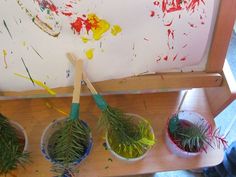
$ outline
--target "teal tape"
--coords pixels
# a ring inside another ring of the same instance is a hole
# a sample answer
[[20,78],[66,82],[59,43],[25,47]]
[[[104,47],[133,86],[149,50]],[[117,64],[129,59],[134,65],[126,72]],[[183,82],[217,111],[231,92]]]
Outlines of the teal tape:
[[96,103],[99,108],[99,109],[104,110],[108,107],[108,105],[101,95],[99,94],[94,94],[96,95],[92,95]]
[[71,107],[70,118],[72,120],[79,119],[79,114],[80,104],[78,103],[72,103]]

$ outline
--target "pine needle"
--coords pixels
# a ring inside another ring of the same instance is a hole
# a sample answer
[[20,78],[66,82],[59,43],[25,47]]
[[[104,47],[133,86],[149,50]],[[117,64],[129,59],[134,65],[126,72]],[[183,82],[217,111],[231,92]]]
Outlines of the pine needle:
[[79,119],[74,120],[68,119],[65,124],[63,128],[54,133],[49,141],[50,146],[51,144],[51,149],[49,152],[50,156],[56,162],[53,166],[52,170],[57,173],[61,173],[61,174],[67,171],[75,172],[75,167],[73,163],[77,160],[81,159],[84,155],[86,150],[89,146],[90,132],[89,128],[82,123]]
[[108,139],[109,143],[114,151],[119,154],[127,158],[135,158],[140,156],[144,154],[146,151],[148,149],[155,144],[154,136],[150,130],[150,124],[146,121],[142,120],[135,123],[135,117],[124,114],[121,110],[108,106],[106,107],[108,108],[103,111],[99,121],[99,126],[105,128],[108,133]]
[[7,118],[0,114],[0,175],[5,175],[11,171],[16,169],[19,165],[20,166],[24,167],[25,164],[30,162],[29,157],[29,153],[27,152],[23,152],[23,145],[20,143],[19,138],[17,135],[16,130],[14,127],[12,127]]

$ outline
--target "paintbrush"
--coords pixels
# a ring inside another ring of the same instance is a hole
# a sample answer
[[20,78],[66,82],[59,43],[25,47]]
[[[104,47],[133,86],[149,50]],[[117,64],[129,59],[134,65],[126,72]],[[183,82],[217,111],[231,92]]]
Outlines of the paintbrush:
[[[148,139],[146,136],[139,132],[142,132],[141,127],[148,125],[150,124],[146,121],[135,125],[133,122],[133,117],[126,114],[122,111],[107,104],[107,103],[103,98],[96,90],[91,83],[87,77],[85,72],[83,70],[83,79],[92,94],[92,96],[95,102],[98,107],[102,112],[101,117],[100,115],[99,123],[100,127],[105,128],[105,129],[109,134],[113,134],[116,139],[118,143],[116,148],[120,148],[122,146],[124,152],[127,149],[131,155],[134,154],[141,153],[137,155],[139,155],[143,153],[143,149],[154,145],[156,141],[152,138]],[[69,60],[73,63],[75,63],[75,58],[76,58],[72,53],[68,53],[67,56]],[[131,150],[133,152],[130,152],[130,148]]]
[[64,127],[60,130],[55,139],[56,139],[55,147],[53,153],[54,160],[59,163],[55,164],[54,169],[62,169],[58,172],[62,173],[75,172],[75,167],[74,163],[79,160],[83,158],[86,151],[86,148],[88,148],[90,139],[90,131],[88,127],[81,121],[79,117],[80,105],[80,95],[82,75],[82,64],[83,66],[82,60],[76,60],[75,63],[75,71],[74,86],[73,95],[70,114],[65,123]]

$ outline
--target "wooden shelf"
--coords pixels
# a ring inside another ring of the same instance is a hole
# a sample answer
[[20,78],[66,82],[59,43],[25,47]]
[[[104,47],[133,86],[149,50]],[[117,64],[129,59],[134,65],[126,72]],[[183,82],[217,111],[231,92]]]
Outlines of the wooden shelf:
[[[155,131],[157,143],[147,157],[141,161],[134,163],[127,163],[119,160],[112,156],[109,151],[105,150],[103,146],[103,133],[97,131],[96,126],[100,112],[94,103],[91,97],[87,96],[81,98],[81,116],[89,125],[92,129],[94,144],[90,155],[79,167],[81,173],[77,176],[86,177],[109,176],[124,176],[138,174],[142,174],[163,171],[182,169],[191,169],[215,165],[219,163],[223,160],[223,149],[209,149],[208,154],[204,153],[200,156],[189,159],[182,159],[170,153],[167,148],[164,142],[164,130],[167,119],[171,114],[175,112],[177,106],[183,94],[182,92],[171,92],[167,93],[160,93],[129,95],[116,95],[104,96],[109,104],[119,108],[126,112],[138,114],[148,119],[151,123]],[[69,113],[71,98],[66,98],[30,99],[0,101],[0,112],[11,119],[19,122],[27,131],[29,138],[29,149],[32,153],[33,164],[27,166],[25,170],[21,169],[14,172],[18,177],[49,177],[53,176],[50,171],[50,164],[42,155],[40,151],[39,144],[42,133],[44,129],[50,122],[64,116],[60,113],[45,106],[47,102]],[[189,91],[182,107],[182,110],[193,110],[203,115],[214,125],[213,118],[204,90],[200,89],[194,89]],[[112,158],[112,162],[107,159]]]

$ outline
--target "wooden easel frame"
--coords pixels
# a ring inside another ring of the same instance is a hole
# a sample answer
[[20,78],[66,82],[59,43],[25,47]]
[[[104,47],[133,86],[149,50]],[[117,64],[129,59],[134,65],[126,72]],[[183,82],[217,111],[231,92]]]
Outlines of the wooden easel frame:
[[[206,70],[204,72],[184,73],[166,73],[149,75],[141,76],[135,76],[126,78],[103,81],[94,83],[94,84],[98,91],[102,93],[117,92],[123,92],[144,91],[148,90],[165,91],[172,89],[196,88],[213,87],[217,87],[222,85],[223,81],[223,75],[222,75],[225,58],[235,20],[236,12],[236,0],[221,0],[219,7],[218,14],[214,31],[213,38],[210,49],[209,54],[208,62],[206,66]],[[32,90],[34,91],[14,92],[0,92],[0,97],[3,96],[18,97],[16,96],[25,97],[50,97],[46,90]],[[59,95],[71,94],[73,89],[72,87],[61,87],[59,88],[54,88],[55,92]],[[85,94],[89,91],[84,87],[82,87],[82,93]]]

